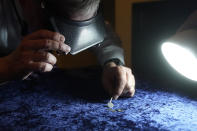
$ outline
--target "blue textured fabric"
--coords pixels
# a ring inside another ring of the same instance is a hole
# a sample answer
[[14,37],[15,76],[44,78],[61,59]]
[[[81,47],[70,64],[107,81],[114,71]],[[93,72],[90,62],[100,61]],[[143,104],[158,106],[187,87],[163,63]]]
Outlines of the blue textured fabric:
[[[114,109],[121,109],[121,112],[112,112],[105,106],[109,99],[101,87],[100,80],[100,70],[87,70],[89,69],[70,71],[56,69],[52,72],[48,73],[42,73],[34,74],[29,80],[21,81],[14,81],[6,84],[0,87],[0,130],[87,130],[102,130],[100,131],[109,130],[122,130],[120,131],[134,130],[197,130],[197,102],[195,100],[172,93],[152,88],[150,84],[137,80],[136,93],[133,98],[122,98],[113,101],[114,105]],[[90,71],[95,73],[89,73]]]

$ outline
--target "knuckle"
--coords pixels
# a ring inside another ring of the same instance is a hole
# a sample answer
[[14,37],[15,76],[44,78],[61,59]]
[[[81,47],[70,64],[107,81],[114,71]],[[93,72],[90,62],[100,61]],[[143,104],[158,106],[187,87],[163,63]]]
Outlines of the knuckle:
[[128,73],[132,74],[132,70],[129,68],[127,68],[128,72]]
[[117,75],[121,75],[123,72],[123,67],[122,66],[118,66],[117,65],[116,70]]
[[44,45],[44,48],[49,48],[50,46],[51,41],[48,39],[44,39],[43,45],[44,43],[43,47]]
[[116,68],[114,72],[116,76],[119,76],[121,74],[120,70]]
[[58,42],[52,40],[46,39],[45,42],[45,46],[44,44],[45,48],[55,50],[57,50],[59,47],[60,46]]
[[50,41],[49,39],[45,39],[44,42],[45,45],[47,45],[51,42]]
[[59,40],[60,36],[60,34],[56,32],[55,31],[52,35],[52,39]]

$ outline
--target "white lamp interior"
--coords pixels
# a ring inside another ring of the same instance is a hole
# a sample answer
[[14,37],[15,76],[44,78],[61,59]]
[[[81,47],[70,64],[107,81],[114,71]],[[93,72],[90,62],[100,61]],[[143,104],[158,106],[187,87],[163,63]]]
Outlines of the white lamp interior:
[[168,63],[177,71],[181,74],[189,79],[196,81],[197,81],[197,59],[195,55],[190,50],[183,47],[175,43],[170,42],[167,42],[163,43],[161,48],[164,56]]

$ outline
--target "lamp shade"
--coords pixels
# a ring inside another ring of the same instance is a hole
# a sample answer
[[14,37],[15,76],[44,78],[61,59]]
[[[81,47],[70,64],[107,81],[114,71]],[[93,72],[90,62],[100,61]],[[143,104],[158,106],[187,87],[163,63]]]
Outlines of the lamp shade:
[[172,37],[163,43],[161,46],[162,53],[164,57],[171,66],[172,67],[178,72],[184,76],[189,79],[197,82],[197,30],[194,30],[190,29],[192,30],[187,30],[180,32],[177,33]]

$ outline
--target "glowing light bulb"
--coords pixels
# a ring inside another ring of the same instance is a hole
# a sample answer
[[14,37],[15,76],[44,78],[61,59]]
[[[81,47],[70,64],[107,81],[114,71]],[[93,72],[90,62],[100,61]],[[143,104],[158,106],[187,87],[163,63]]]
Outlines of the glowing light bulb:
[[189,79],[196,81],[197,81],[197,59],[193,52],[192,51],[188,49],[178,45],[178,44],[170,42],[166,42],[162,45],[161,49],[164,56],[168,63],[177,71],[181,74]]

